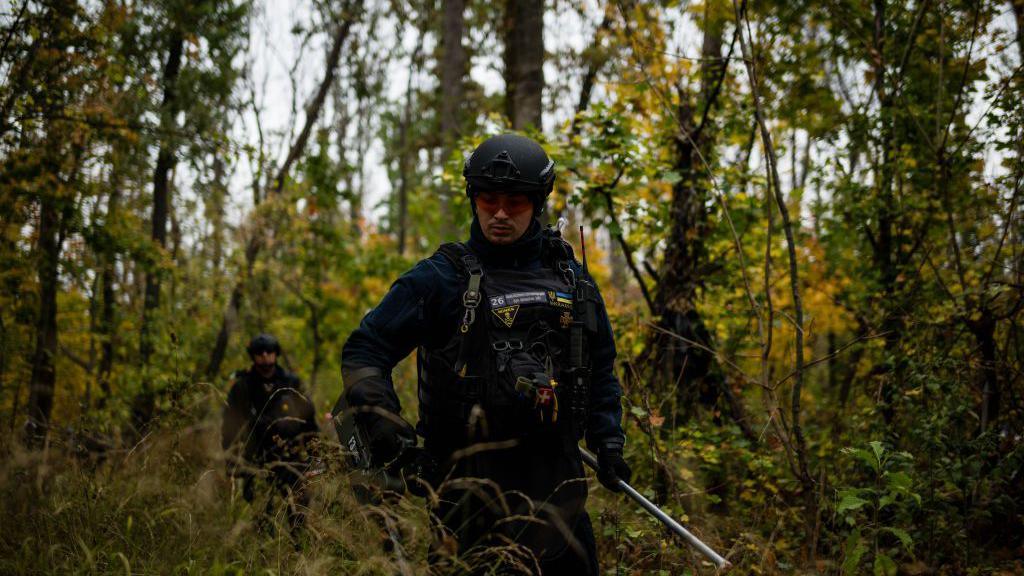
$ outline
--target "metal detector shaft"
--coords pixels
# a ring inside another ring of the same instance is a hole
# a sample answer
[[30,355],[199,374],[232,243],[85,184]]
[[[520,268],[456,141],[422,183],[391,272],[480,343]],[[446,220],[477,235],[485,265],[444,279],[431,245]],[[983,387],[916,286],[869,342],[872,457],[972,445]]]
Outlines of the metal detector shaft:
[[[662,510],[638,492],[621,478],[618,482],[619,487],[631,498],[670,529],[711,560],[719,571],[724,571],[729,569],[733,566],[724,558],[717,553]],[[599,468],[597,458],[590,452],[582,447],[579,448],[584,462],[596,472]]]

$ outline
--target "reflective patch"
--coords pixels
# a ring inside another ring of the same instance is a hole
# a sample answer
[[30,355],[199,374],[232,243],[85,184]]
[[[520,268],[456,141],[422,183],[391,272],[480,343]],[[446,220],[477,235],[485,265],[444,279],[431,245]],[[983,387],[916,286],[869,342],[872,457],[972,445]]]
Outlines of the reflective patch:
[[540,290],[533,292],[519,292],[490,297],[489,299],[492,310],[501,307],[528,304],[544,303],[548,301],[546,294]]
[[518,303],[517,305],[507,306],[500,308],[493,309],[492,311],[507,327],[511,327],[513,324],[519,307]]

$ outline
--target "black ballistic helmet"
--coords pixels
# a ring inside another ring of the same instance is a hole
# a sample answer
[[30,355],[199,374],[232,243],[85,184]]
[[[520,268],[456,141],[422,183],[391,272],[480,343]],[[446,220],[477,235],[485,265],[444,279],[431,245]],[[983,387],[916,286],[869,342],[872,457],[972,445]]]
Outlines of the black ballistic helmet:
[[530,196],[534,204],[536,215],[542,211],[545,200],[552,190],[555,177],[554,164],[542,147],[532,139],[514,134],[502,134],[490,138],[481,143],[465,161],[463,175],[467,183],[466,194],[471,198],[483,191],[510,193],[524,193]]
[[273,352],[279,355],[281,354],[281,348],[280,344],[276,338],[269,334],[264,333],[256,336],[250,341],[247,347],[247,351],[251,358],[258,354],[266,352]]

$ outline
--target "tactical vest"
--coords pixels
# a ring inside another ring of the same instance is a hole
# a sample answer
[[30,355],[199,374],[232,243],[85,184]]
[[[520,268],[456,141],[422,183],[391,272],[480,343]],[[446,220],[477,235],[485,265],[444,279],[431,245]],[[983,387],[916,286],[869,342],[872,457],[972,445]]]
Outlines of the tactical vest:
[[310,421],[315,421],[315,411],[311,403],[298,387],[299,380],[285,371],[276,372],[272,380],[267,380],[249,370],[236,372],[236,376],[246,387],[248,401],[245,407],[249,428],[246,438],[246,458],[256,462],[264,462],[283,459],[297,452],[300,444],[307,439],[302,436]]
[[[483,268],[478,259],[464,243],[443,244],[437,251],[453,264],[465,283],[463,319],[447,343],[437,348],[418,350],[420,420],[427,441],[454,447],[484,440],[495,441],[531,436],[582,435],[581,424],[586,418],[579,408],[589,394],[588,370],[584,344],[572,336],[572,330],[582,331],[576,302],[579,292],[572,266],[572,249],[557,236],[548,236],[544,244],[543,266],[534,270]],[[573,340],[578,342],[573,356]]]

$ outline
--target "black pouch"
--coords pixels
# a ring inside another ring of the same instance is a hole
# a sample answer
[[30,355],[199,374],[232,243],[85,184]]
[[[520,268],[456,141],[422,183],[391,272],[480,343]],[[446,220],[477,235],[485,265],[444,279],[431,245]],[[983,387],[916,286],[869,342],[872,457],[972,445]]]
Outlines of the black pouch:
[[520,435],[526,435],[537,432],[556,423],[558,419],[558,397],[556,391],[558,384],[551,376],[541,360],[527,350],[519,349],[511,353],[505,363],[499,365],[499,379],[502,390],[511,400],[521,426]]

